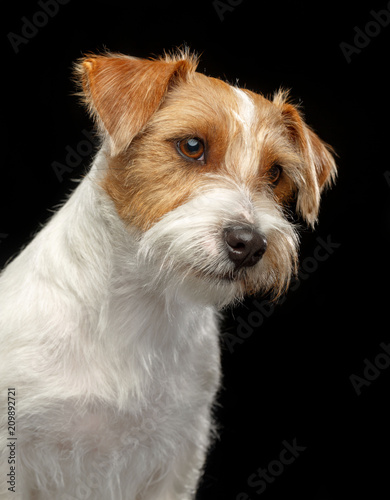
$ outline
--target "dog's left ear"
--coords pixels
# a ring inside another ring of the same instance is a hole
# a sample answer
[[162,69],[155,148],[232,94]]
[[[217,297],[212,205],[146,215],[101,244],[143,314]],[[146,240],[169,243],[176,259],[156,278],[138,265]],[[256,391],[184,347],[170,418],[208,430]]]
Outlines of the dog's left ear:
[[91,55],[80,60],[75,67],[76,82],[80,85],[80,94],[97,124],[99,130],[103,137],[108,136],[112,155],[118,154],[129,145],[132,140],[142,129],[161,104],[168,90],[176,84],[189,78],[195,71],[197,63],[197,57],[184,50],[174,55],[157,60],[148,60],[117,54]]
[[317,219],[319,209],[321,193],[325,187],[329,187],[336,178],[337,168],[332,154],[333,150],[330,146],[321,140],[305,123],[300,113],[296,107],[287,101],[285,93],[281,92],[274,97],[274,102],[281,110],[282,116],[289,135],[302,159],[302,179],[298,186],[297,203],[297,210],[307,222],[313,227]]

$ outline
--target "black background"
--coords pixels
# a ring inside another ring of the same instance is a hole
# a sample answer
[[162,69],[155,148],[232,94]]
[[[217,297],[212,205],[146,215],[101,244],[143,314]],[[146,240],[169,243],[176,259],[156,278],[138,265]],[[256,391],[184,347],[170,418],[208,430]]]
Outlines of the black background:
[[[85,52],[108,49],[142,57],[157,55],[185,43],[202,55],[198,71],[239,84],[268,95],[280,87],[290,88],[293,99],[302,104],[307,121],[338,153],[339,178],[335,187],[324,196],[317,231],[303,231],[300,260],[309,270],[283,303],[264,315],[260,328],[242,327],[255,307],[251,298],[240,308],[226,312],[222,332],[224,382],[216,411],[221,435],[211,451],[197,500],[229,499],[234,500],[295,498],[317,500],[358,497],[373,499],[389,498],[390,446],[389,368],[380,369],[358,396],[349,378],[352,374],[364,376],[365,358],[373,361],[382,350],[380,342],[390,343],[388,312],[390,197],[390,164],[388,158],[388,120],[390,24],[376,29],[370,11],[388,10],[386,2],[266,2],[250,0],[223,2],[230,7],[219,15],[213,2],[139,1],[98,0],[81,2],[71,0],[37,30],[35,36],[14,50],[7,35],[22,33],[23,16],[30,20],[42,9],[36,1],[14,3],[2,16],[1,48],[2,78],[1,104],[2,136],[0,249],[2,265],[23,245],[74,185],[71,180],[83,176],[93,155],[86,155],[60,182],[51,166],[54,161],[65,163],[67,145],[74,148],[85,138],[80,131],[91,129],[91,123],[75,97],[71,74],[71,64]],[[264,468],[279,457],[284,441],[293,442],[306,449],[259,495],[247,479],[260,467]],[[354,45],[355,27],[371,32],[348,62],[339,45],[343,42]],[[313,261],[319,238],[340,244],[323,261]],[[232,346],[225,341],[245,331],[251,333]]]

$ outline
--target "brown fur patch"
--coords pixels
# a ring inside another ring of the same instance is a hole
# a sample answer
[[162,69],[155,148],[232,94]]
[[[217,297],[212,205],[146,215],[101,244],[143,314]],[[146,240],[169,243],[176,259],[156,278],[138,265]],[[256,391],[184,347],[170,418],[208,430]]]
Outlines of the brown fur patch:
[[121,151],[144,126],[161,103],[169,87],[182,80],[186,80],[196,70],[196,63],[195,58],[170,59],[169,62],[161,60],[156,61],[134,58],[119,54],[109,54],[100,56],[91,56],[83,59],[76,65],[75,70],[82,87],[82,95],[92,115],[96,120],[102,132],[107,131],[113,142],[112,147],[117,152]]
[[304,180],[299,187],[297,207],[302,216],[313,226],[318,216],[321,189],[325,187],[330,186],[335,179],[336,175],[336,167],[334,159],[332,155],[332,148],[320,139],[308,125],[306,125],[298,109],[288,102],[288,95],[284,92],[280,92],[276,94],[273,102],[280,108],[282,115],[284,121],[291,139],[302,157],[302,175]]
[[[196,74],[192,82],[185,83],[168,94],[164,103],[145,128],[134,140],[128,150],[110,160],[110,168],[102,186],[114,201],[119,214],[126,222],[134,225],[143,230],[147,229],[166,213],[174,209],[194,195],[199,188],[208,184],[210,175],[222,171],[224,167],[224,156],[229,135],[226,125],[229,121],[222,110],[212,109],[213,98],[212,94],[213,86],[208,87],[209,99],[204,99],[201,89],[208,80],[202,75]],[[205,162],[183,158],[178,152],[176,146],[179,140],[188,137],[197,137],[203,140],[206,146]],[[188,99],[189,93],[193,98]]]

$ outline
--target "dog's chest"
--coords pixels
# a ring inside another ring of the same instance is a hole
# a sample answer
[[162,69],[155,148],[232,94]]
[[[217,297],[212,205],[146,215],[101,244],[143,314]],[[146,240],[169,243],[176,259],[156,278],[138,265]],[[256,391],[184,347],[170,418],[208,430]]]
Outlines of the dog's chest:
[[114,405],[110,406],[102,403],[87,404],[82,407],[76,402],[67,402],[62,405],[61,411],[62,415],[57,422],[57,430],[55,437],[60,454],[63,458],[77,450],[87,456],[96,458],[118,454],[124,457],[129,456],[146,448],[152,449],[167,448],[167,443],[172,446],[171,452],[187,437],[188,431],[204,413],[208,406],[205,399],[203,403],[190,401],[175,401],[165,394],[161,394],[149,401],[145,401],[141,404],[135,400],[132,408],[120,411]]
[[[168,330],[161,317],[159,322],[151,314],[148,322],[144,322],[144,331],[133,332],[135,344],[134,351],[130,356],[130,350],[118,349],[117,355],[108,349],[99,351],[105,354],[100,359],[97,353],[90,365],[80,362],[78,367],[66,367],[67,379],[73,385],[69,392],[74,395],[59,400],[49,411],[39,414],[40,424],[46,428],[46,438],[52,437],[60,454],[64,457],[76,449],[92,456],[107,456],[118,453],[124,457],[149,448],[173,451],[182,443],[199,434],[197,429],[202,421],[210,419],[210,409],[219,385],[220,371],[219,349],[216,322],[213,314],[199,321],[191,321],[179,326],[185,331]],[[139,318],[133,317],[129,323],[133,326],[139,322]],[[153,332],[147,330],[149,325],[153,325]]]

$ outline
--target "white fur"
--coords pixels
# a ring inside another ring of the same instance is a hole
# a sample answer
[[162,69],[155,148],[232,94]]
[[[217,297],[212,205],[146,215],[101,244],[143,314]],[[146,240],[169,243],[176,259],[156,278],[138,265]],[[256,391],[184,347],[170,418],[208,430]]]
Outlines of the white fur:
[[237,99],[238,111],[233,111],[233,115],[237,123],[240,132],[239,137],[243,144],[240,150],[240,160],[238,163],[242,172],[242,176],[245,177],[249,171],[255,172],[258,167],[258,153],[256,145],[257,139],[256,134],[253,133],[253,128],[256,124],[256,109],[251,97],[242,90],[236,87],[232,87],[233,90]]

